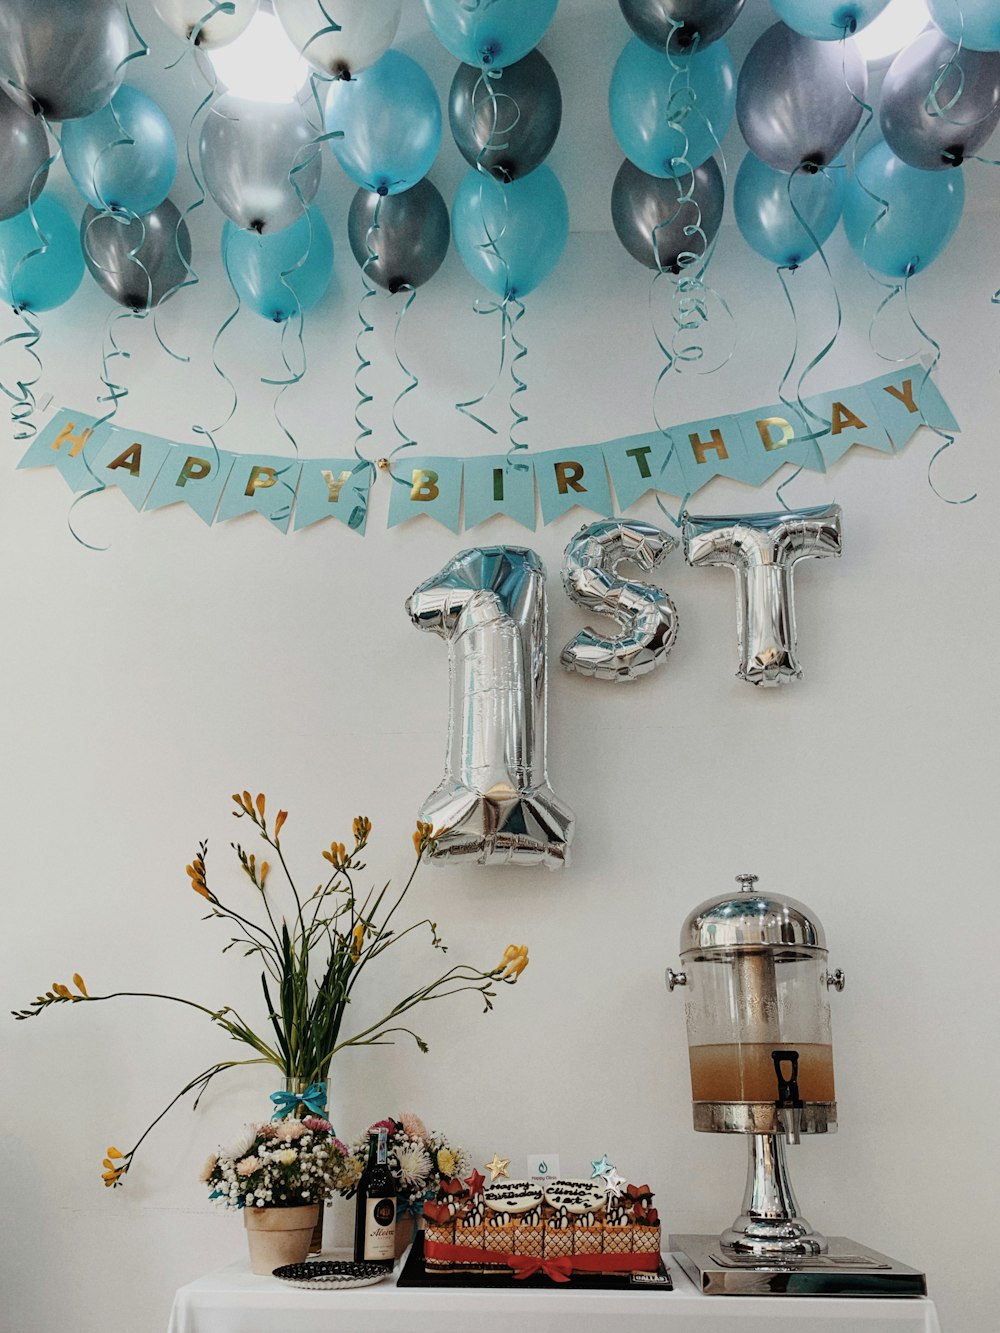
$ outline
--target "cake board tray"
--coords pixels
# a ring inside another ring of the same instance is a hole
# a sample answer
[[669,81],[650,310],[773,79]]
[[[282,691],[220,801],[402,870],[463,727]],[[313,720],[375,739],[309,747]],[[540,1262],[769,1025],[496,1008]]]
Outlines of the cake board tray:
[[755,1295],[893,1297],[927,1295],[926,1275],[845,1237],[828,1237],[828,1254],[803,1258],[762,1258],[729,1254],[722,1249],[718,1235],[670,1235],[669,1246],[678,1262],[697,1288],[706,1295]]
[[425,1268],[423,1253],[423,1234],[418,1232],[396,1282],[397,1287],[442,1288],[471,1288],[490,1289],[507,1288],[580,1289],[626,1291],[673,1290],[673,1285],[669,1271],[661,1256],[658,1270],[654,1272],[609,1274],[572,1274],[567,1282],[556,1282],[544,1273],[536,1273],[520,1280],[511,1273],[464,1272],[436,1272]]

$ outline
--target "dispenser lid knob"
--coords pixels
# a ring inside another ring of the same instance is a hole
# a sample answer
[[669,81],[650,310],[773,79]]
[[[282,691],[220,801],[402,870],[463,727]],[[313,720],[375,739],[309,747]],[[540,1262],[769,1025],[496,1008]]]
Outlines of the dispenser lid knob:
[[741,885],[741,892],[753,892],[753,885],[758,881],[759,877],[755,874],[743,873],[735,876],[736,881]]

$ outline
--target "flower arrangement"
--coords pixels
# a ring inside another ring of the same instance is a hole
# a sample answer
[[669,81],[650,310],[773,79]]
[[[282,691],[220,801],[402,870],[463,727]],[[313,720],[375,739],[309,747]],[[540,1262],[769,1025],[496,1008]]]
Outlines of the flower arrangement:
[[329,1121],[320,1117],[311,1117],[249,1125],[236,1141],[208,1159],[201,1173],[202,1180],[211,1187],[210,1199],[227,1208],[262,1207],[293,1207],[320,1201],[339,1185],[349,1150],[334,1135]]
[[370,1135],[385,1127],[388,1131],[388,1148],[387,1163],[397,1187],[399,1211],[419,1216],[427,1199],[433,1197],[442,1179],[463,1174],[471,1168],[471,1158],[465,1150],[452,1145],[444,1134],[436,1130],[428,1130],[420,1117],[407,1112],[397,1120],[388,1117],[373,1124],[346,1149],[347,1157],[341,1172],[340,1193],[346,1197],[353,1195],[367,1160]]
[[269,823],[265,795],[234,794],[234,817],[248,819],[271,852],[283,879],[284,910],[274,891],[270,862],[232,843],[242,872],[256,895],[260,912],[224,901],[207,880],[208,845],[203,841],[187,870],[192,890],[210,906],[204,919],[224,920],[234,932],[222,952],[237,946],[260,963],[265,1024],[254,1027],[230,1006],[212,1007],[186,998],[158,992],[117,991],[92,996],[78,973],[73,973],[73,987],[58,982],[13,1017],[27,1020],[58,1004],[91,1004],[119,998],[158,998],[200,1011],[229,1037],[251,1049],[248,1058],[220,1060],[188,1081],[126,1153],[112,1146],[106,1150],[103,1179],[106,1187],[120,1186],[141,1144],[157,1123],[184,1095],[195,1093],[194,1108],[215,1076],[237,1066],[269,1064],[282,1074],[287,1091],[271,1094],[281,1117],[294,1112],[325,1113],[326,1079],[332,1059],[344,1048],[392,1044],[397,1035],[410,1036],[424,1053],[428,1043],[400,1019],[421,1004],[467,991],[480,995],[486,1012],[492,1009],[498,984],[514,985],[529,961],[527,946],[509,945],[497,965],[486,970],[467,964],[456,965],[392,1003],[379,1019],[345,1036],[343,1022],[359,981],[376,959],[416,930],[427,931],[432,949],[447,952],[435,923],[426,917],[397,930],[395,919],[424,856],[435,848],[437,836],[429,823],[418,821],[413,837],[416,860],[401,891],[392,894],[389,883],[364,893],[355,887],[373,826],[363,815],[353,820],[353,848],[336,841],[321,853],[329,868],[326,879],[307,895],[300,892],[288,868],[280,838],[288,814],[282,809]]

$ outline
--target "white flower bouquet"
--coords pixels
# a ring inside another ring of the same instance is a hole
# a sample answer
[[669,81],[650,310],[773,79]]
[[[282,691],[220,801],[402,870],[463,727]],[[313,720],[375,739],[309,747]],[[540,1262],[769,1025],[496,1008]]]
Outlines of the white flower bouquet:
[[308,1116],[301,1120],[293,1119],[249,1125],[236,1141],[208,1159],[202,1171],[202,1180],[211,1187],[210,1198],[223,1207],[239,1209],[246,1207],[294,1207],[321,1201],[342,1185],[349,1149],[334,1136],[330,1123],[321,1117]]
[[399,1212],[409,1212],[416,1216],[422,1214],[424,1201],[435,1194],[441,1180],[461,1176],[471,1169],[471,1157],[464,1149],[452,1146],[444,1134],[436,1130],[428,1130],[421,1118],[413,1113],[405,1113],[399,1119],[387,1118],[376,1122],[347,1149],[348,1156],[342,1171],[340,1192],[348,1198],[354,1193],[368,1157],[370,1136],[384,1126],[388,1131],[388,1146],[387,1164],[397,1186]]

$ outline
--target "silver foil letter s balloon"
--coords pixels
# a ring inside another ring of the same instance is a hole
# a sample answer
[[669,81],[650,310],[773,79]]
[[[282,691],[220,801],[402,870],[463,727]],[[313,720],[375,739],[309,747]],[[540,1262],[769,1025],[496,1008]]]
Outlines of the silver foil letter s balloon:
[[437,633],[448,641],[451,691],[447,764],[444,779],[424,803],[419,817],[431,823],[438,834],[433,860],[467,863],[561,866],[567,862],[575,821],[572,811],[551,791],[546,774],[546,620],[544,568],[536,553],[524,548],[501,546],[463,551],[414,591],[405,607],[416,627]]
[[800,559],[841,555],[841,509],[838,505],[775,513],[728,516],[683,516],[684,555],[691,566],[729,565],[736,575],[738,606],[739,677],[755,685],[774,686],[803,674],[795,655],[796,636],[792,577],[794,564]]
[[678,542],[653,524],[611,519],[584,526],[565,547],[562,577],[566,594],[580,606],[618,621],[622,628],[618,636],[602,635],[588,626],[563,648],[560,661],[565,668],[606,680],[629,681],[652,670],[664,661],[677,637],[677,611],[667,592],[648,584],[626,580],[618,576],[619,565],[630,562],[647,571],[657,566]]

